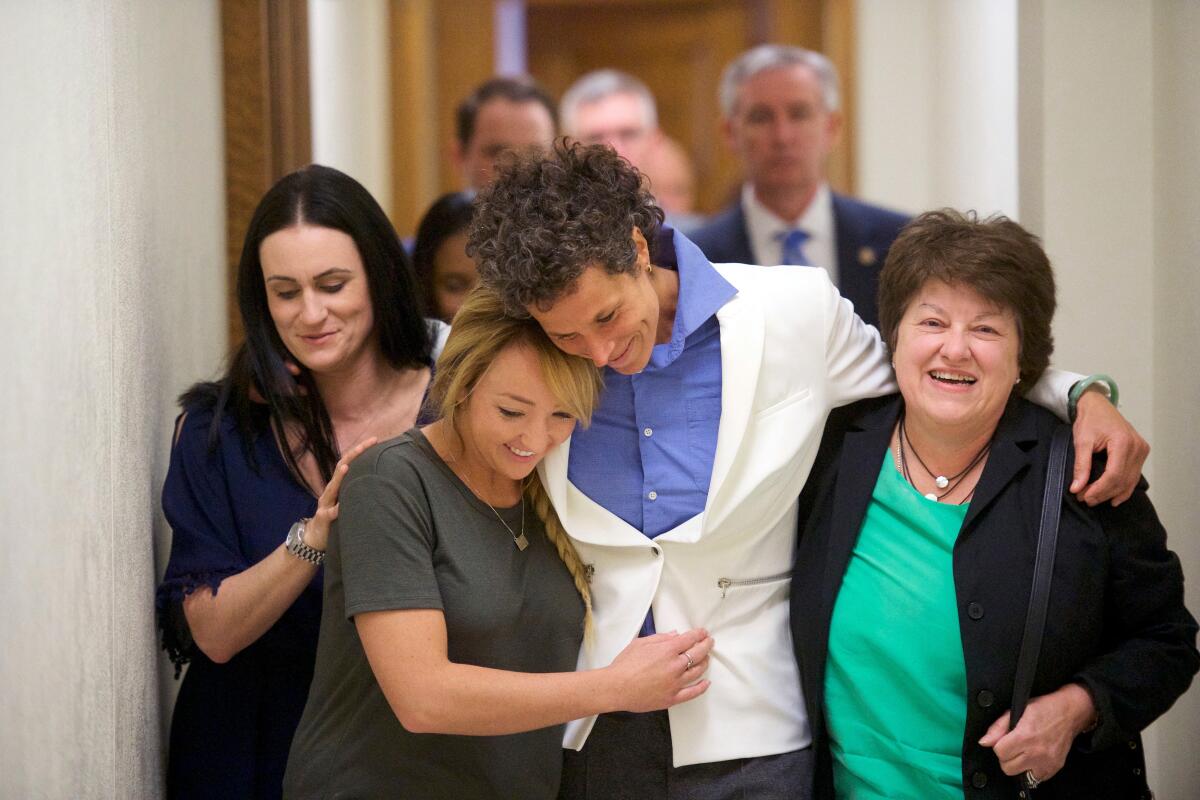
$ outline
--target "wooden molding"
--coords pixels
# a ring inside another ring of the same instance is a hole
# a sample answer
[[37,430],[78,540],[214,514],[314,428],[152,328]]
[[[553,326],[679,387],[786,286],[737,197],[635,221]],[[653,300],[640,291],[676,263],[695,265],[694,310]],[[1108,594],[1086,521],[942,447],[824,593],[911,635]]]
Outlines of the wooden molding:
[[440,184],[437,131],[431,120],[437,119],[436,61],[434,52],[435,0],[393,0],[389,7],[390,51],[389,60],[391,104],[391,149],[393,176],[392,201],[392,222],[403,237],[413,235],[420,216],[437,195]]
[[225,139],[227,267],[229,338],[231,349],[241,341],[242,333],[236,298],[236,271],[249,221],[261,197],[279,178],[311,161],[311,127],[307,29],[307,0],[221,0],[221,18]]
[[268,98],[271,108],[272,171],[274,180],[312,162],[311,116],[311,87],[309,65],[308,26],[308,0],[269,0],[266,4],[267,18],[267,41],[270,88]]
[[856,156],[854,144],[853,127],[857,122],[856,103],[857,96],[856,89],[855,5],[854,0],[824,0],[821,36],[822,50],[834,64],[839,73],[841,93],[841,112],[843,116],[841,140],[831,158],[828,170],[830,183],[838,191],[853,195],[856,188]]
[[441,155],[440,192],[448,192],[464,188],[462,178],[451,156],[451,147],[455,137],[455,113],[458,105],[481,84],[494,76],[495,58],[494,0],[458,0],[453,3],[439,2],[436,9],[434,54],[436,59],[437,121],[438,142]]
[[455,133],[454,113],[459,102],[494,73],[494,0],[457,0],[453,3],[434,0],[393,0],[390,5],[393,193],[393,222],[402,236],[413,235],[422,214],[441,193],[462,188],[461,179],[450,156]]

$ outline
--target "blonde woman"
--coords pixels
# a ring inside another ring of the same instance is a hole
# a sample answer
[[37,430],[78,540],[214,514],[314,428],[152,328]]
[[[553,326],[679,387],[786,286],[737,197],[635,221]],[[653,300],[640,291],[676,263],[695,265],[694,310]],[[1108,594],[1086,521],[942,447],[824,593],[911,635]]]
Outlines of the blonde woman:
[[439,363],[431,397],[442,413],[439,421],[372,448],[354,462],[342,488],[339,522],[330,533],[326,566],[325,603],[315,676],[288,765],[284,792],[291,797],[555,798],[560,778],[562,725],[569,720],[603,712],[657,710],[690,700],[708,689],[703,676],[713,641],[701,630],[636,638],[607,668],[573,672],[591,615],[586,569],[559,524],[533,470],[542,458],[590,417],[602,384],[591,363],[564,354],[548,341],[535,322],[508,318],[494,295],[477,288],[462,305]]

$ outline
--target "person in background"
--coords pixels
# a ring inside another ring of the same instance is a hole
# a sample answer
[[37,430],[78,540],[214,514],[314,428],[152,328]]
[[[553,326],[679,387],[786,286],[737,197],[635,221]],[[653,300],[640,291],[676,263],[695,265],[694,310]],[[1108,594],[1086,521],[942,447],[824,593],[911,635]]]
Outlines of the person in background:
[[672,226],[686,231],[700,224],[701,220],[693,211],[694,183],[690,158],[680,145],[666,136],[659,127],[656,99],[649,88],[633,75],[613,69],[601,69],[587,73],[574,82],[561,98],[559,115],[562,133],[585,144],[607,144],[648,177],[652,193]]
[[562,133],[585,144],[607,144],[638,169],[643,169],[651,148],[662,135],[658,125],[657,107],[654,96],[644,83],[631,75],[614,69],[601,69],[587,73],[575,81],[562,96],[559,112]]
[[339,171],[314,164],[284,177],[263,196],[250,222],[238,267],[237,298],[245,336],[219,381],[198,383],[184,393],[161,503],[172,530],[171,555],[156,597],[164,648],[178,667],[189,662],[172,717],[166,787],[170,798],[279,798],[287,754],[311,681],[321,609],[321,564],[326,546],[327,512],[313,524],[320,496],[327,507],[348,462],[369,442],[401,434],[416,422],[431,375],[434,335],[418,308],[408,259],[384,211],[358,182]]
[[[558,348],[602,366],[605,390],[588,429],[577,429],[569,443],[548,454],[539,473],[562,524],[590,569],[597,624],[595,645],[580,652],[579,668],[604,665],[636,634],[703,626],[715,639],[709,692],[668,712],[597,715],[568,724],[562,798],[671,798],[806,798],[812,774],[809,728],[791,641],[788,598],[796,539],[797,503],[829,412],[837,406],[894,391],[894,374],[878,332],[856,316],[822,271],[711,263],[682,233],[661,228],[662,215],[637,171],[608,147],[574,143],[506,163],[496,181],[477,198],[468,249],[478,262],[481,282],[501,296],[510,315],[534,318]],[[1078,400],[1076,486],[1092,503],[1131,495],[1148,448],[1098,391]],[[1065,417],[1074,376],[1055,371],[1037,384],[1038,397]],[[1086,481],[1093,447],[1110,453],[1105,473],[1092,483]]]
[[724,138],[741,163],[745,180],[738,201],[692,232],[693,240],[711,261],[768,265],[801,264],[825,268],[841,293],[868,324],[877,324],[876,295],[878,276],[889,246],[908,217],[831,191],[826,180],[827,161],[842,131],[838,76],[831,62],[819,53],[786,45],[763,45],[743,53],[723,70],[719,92]]
[[696,179],[691,159],[681,144],[669,136],[663,135],[649,149],[645,162],[640,168],[649,179],[652,193],[667,215],[667,223],[685,232],[700,223],[702,218],[695,213]]
[[455,139],[452,148],[452,158],[460,172],[463,188],[468,191],[475,191],[489,184],[493,178],[495,161],[505,151],[533,146],[548,148],[555,137],[555,106],[549,95],[531,79],[523,77],[497,77],[484,82],[460,103],[456,111]]
[[1048,365],[1053,346],[1051,324],[1056,303],[1053,272],[1036,238],[1007,218],[978,219],[947,209],[918,216],[893,244],[880,279],[881,326],[895,365],[899,393],[834,410],[800,505],[801,535],[792,584],[791,623],[818,764],[815,798],[1013,798],[1042,783],[1034,796],[1050,798],[1149,798],[1140,732],[1185,692],[1200,662],[1195,645],[1197,623],[1184,607],[1183,574],[1141,481],[1123,505],[1087,507],[1064,491],[1061,510],[1046,626],[1029,704],[1013,731],[1008,711],[1029,603],[1052,435],[1065,424],[1023,398]]
[[562,727],[566,721],[600,711],[656,709],[687,701],[707,690],[703,676],[712,642],[701,630],[636,639],[605,667],[575,673],[576,656],[591,624],[589,574],[561,526],[533,469],[580,425],[588,422],[600,389],[599,373],[590,363],[557,351],[533,321],[508,318],[495,295],[478,288],[463,302],[441,356],[431,397],[441,419],[374,448],[356,460],[346,479],[330,544],[316,673],[288,765],[285,788],[290,797],[379,797],[553,800],[560,784]]
[[472,198],[468,193],[456,192],[444,195],[434,202],[420,222],[413,250],[413,264],[423,313],[428,317],[449,323],[467,295],[479,280],[474,262],[466,253],[467,230],[472,217]]

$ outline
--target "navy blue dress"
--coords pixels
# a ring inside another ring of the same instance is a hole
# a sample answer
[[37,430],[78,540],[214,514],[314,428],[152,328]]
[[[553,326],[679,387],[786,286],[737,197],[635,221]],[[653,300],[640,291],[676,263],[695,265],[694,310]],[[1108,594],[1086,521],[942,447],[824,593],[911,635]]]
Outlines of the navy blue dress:
[[251,444],[255,465],[248,462],[242,439],[230,414],[223,417],[217,448],[208,448],[212,411],[197,407],[188,411],[177,443],[173,448],[161,502],[173,532],[170,560],[156,598],[164,645],[177,665],[192,662],[181,686],[172,721],[167,780],[169,798],[279,798],[289,747],[302,712],[313,672],[321,612],[322,574],[320,570],[289,609],[264,635],[224,664],[216,664],[192,645],[180,604],[184,595],[204,585],[218,591],[222,580],[253,565],[279,547],[294,521],[314,514],[317,499],[291,476],[267,424],[265,408],[259,434]]

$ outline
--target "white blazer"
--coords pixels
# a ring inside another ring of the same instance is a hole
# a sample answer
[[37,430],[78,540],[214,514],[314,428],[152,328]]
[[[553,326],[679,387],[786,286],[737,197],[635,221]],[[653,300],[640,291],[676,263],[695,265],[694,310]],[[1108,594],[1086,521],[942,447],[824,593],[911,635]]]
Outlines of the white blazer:
[[[737,289],[737,295],[717,312],[721,338],[722,410],[709,492],[705,511],[652,540],[588,498],[566,479],[570,441],[549,453],[539,468],[550,498],[585,563],[591,565],[596,640],[581,650],[577,669],[605,667],[637,634],[650,607],[659,631],[705,627],[716,640],[707,675],[712,685],[703,696],[669,709],[674,766],[786,753],[810,745],[811,738],[790,636],[789,594],[796,530],[797,498],[813,464],[829,410],[855,400],[897,391],[889,357],[876,329],[863,323],[819,268],[720,264],[715,269]],[[1079,375],[1049,370],[1029,397],[1066,418],[1066,393]],[[594,723],[595,716],[567,724],[564,747],[581,749]]]
[[[585,563],[591,565],[596,640],[580,652],[579,670],[606,666],[636,636],[650,607],[659,631],[705,627],[716,640],[707,675],[712,685],[702,697],[669,709],[675,766],[782,753],[806,747],[811,739],[789,632],[788,596],[795,540],[797,498],[812,466],[829,409],[862,398],[893,392],[896,388],[885,348],[875,328],[864,325],[819,268],[714,265],[738,292],[717,314],[721,340],[722,408],[710,487],[704,512],[652,540],[588,498],[566,479],[570,441],[548,454],[539,469],[551,500]],[[594,723],[594,717],[569,723],[563,746],[580,750]]]

